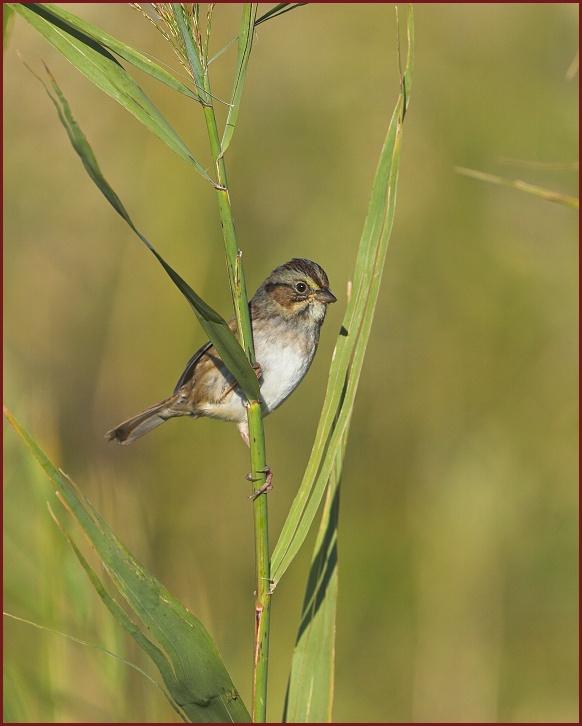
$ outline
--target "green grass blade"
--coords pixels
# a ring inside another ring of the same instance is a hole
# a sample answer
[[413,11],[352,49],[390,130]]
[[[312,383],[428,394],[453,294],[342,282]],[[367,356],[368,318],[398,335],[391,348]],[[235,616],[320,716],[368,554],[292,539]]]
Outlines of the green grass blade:
[[[392,118],[374,184],[370,206],[359,251],[354,278],[354,295],[350,300],[336,349],[337,370],[332,369],[324,409],[313,454],[300,492],[284,530],[288,527],[287,541],[281,538],[273,558],[273,580],[276,584],[300,547],[312,522],[326,485],[327,495],[313,556],[291,668],[283,717],[283,722],[331,722],[334,688],[335,632],[338,584],[338,563],[337,536],[339,505],[339,486],[353,403],[373,316],[394,210],[401,131],[410,91],[413,45],[413,19],[409,12],[409,50],[406,70],[401,75],[401,94]],[[328,418],[335,410],[335,418]]]
[[[69,634],[61,632],[26,619],[19,617],[7,612],[3,612],[4,616],[31,626],[38,629],[61,637],[84,646],[94,649],[119,661],[132,668],[141,674],[160,690],[173,709],[175,710],[182,720],[186,720],[171,698],[157,682],[146,672],[137,665],[106,649],[93,643],[78,638]],[[82,557],[78,551],[72,540],[61,525],[57,523],[75,550],[78,557]],[[129,622],[131,622],[125,613],[112,598],[110,598]],[[85,569],[91,568],[83,557],[83,565]],[[104,589],[102,583],[98,583],[107,596],[108,594]],[[95,578],[98,579],[94,572],[91,570]],[[162,656],[164,655],[159,651]]]
[[209,60],[207,65],[209,66],[213,63],[229,49],[231,45],[232,45],[238,40],[238,36],[236,36],[232,39],[222,48]]
[[203,66],[202,49],[198,48],[195,44],[187,22],[187,10],[180,4],[172,3],[170,5],[177,29],[179,30],[182,39],[196,87],[201,93],[201,99],[203,104],[211,104],[211,97],[206,90],[205,83],[205,75]]
[[193,166],[206,180],[214,185],[216,184],[190,152],[186,146],[137,84],[105,47],[89,36],[69,25],[40,4],[14,4],[10,6],[44,37],[93,83],[123,106],[179,156]]
[[53,4],[43,4],[42,7],[51,15],[61,20],[64,26],[70,29],[71,33],[79,31],[100,44],[142,71],[173,89],[195,100],[200,100],[197,94],[178,80],[172,74],[139,51],[118,40],[79,17]]
[[46,473],[64,504],[82,527],[119,591],[142,622],[161,645],[172,665],[171,675],[167,670],[161,674],[173,699],[190,720],[196,722],[250,722],[250,717],[230,678],[211,637],[200,622],[141,565],[133,557],[99,516],[87,499],[67,477],[53,465],[33,439],[5,408],[5,415]]
[[339,512],[340,483],[344,446],[336,457],[336,465],[330,480],[320,526],[315,545],[292,662],[284,709],[283,722],[311,722],[322,723],[331,722],[334,688],[335,637],[338,584],[338,559],[337,536]]
[[262,23],[279,16],[285,13],[297,8],[308,4],[309,3],[294,3],[296,4],[283,3],[276,5],[276,6],[265,13],[256,21],[255,25]]
[[237,63],[235,73],[235,79],[227,118],[224,132],[221,144],[221,157],[225,153],[230,143],[235,127],[239,112],[245,77],[253,41],[254,28],[258,5],[256,4],[244,4],[243,14],[239,36]]
[[70,107],[55,80],[49,72],[49,76],[56,98],[49,90],[43,81],[39,78],[56,109],[60,120],[66,130],[73,147],[81,159],[90,177],[113,207],[154,255],[191,306],[201,325],[230,371],[235,377],[249,400],[259,399],[259,387],[255,372],[250,365],[239,343],[224,319],[201,298],[161,256],[135,226],[118,196],[103,176],[95,156],[85,136],[73,117]]
[[[157,667],[170,693],[176,692],[178,686],[169,660],[159,648],[143,634],[141,630],[133,623],[125,611],[108,592],[71,537],[64,526],[51,510],[53,518],[69,543],[81,565],[88,576],[97,593],[115,619],[148,655]],[[172,698],[155,681],[145,674],[161,691],[182,720],[187,720]],[[141,672],[145,673],[135,665],[129,664]]]
[[414,41],[413,13],[410,6],[408,17],[408,52],[405,72],[401,76],[401,91],[391,119],[373,185],[370,204],[361,239],[355,269],[353,290],[334,352],[326,394],[314,445],[302,483],[273,553],[271,576],[275,586],[297,553],[307,534],[322,498],[344,435],[347,431],[372,322],[394,215],[399,158],[404,118],[409,101]]

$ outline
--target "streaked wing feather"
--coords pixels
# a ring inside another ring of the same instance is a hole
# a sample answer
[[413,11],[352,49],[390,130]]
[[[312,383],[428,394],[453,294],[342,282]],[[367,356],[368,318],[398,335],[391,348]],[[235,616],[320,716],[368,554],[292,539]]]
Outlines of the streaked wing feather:
[[[185,369],[175,387],[174,392],[175,393],[186,383],[193,377],[196,368],[203,355],[212,350],[211,355],[216,358],[221,359],[211,342],[209,341],[197,350],[188,362]],[[229,327],[236,336],[236,321],[233,317],[228,323]]]
[[213,347],[212,343],[209,341],[201,347],[191,358],[188,362],[185,369],[175,387],[174,392],[175,393],[187,382],[192,378],[196,367],[203,355]]

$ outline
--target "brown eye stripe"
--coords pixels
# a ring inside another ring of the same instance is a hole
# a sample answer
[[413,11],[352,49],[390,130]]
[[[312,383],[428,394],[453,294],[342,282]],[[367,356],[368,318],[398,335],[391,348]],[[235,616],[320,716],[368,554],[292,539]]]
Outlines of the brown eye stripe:
[[266,291],[271,294],[280,291],[282,292],[283,290],[288,291],[295,297],[299,296],[300,298],[306,297],[310,294],[310,290],[308,285],[306,283],[306,290],[300,293],[296,288],[296,283],[288,283],[278,282],[276,283],[268,283],[265,287]]
[[278,283],[267,283],[265,286],[265,290],[269,293],[271,293],[280,288],[284,286],[287,287],[281,283],[277,282]]

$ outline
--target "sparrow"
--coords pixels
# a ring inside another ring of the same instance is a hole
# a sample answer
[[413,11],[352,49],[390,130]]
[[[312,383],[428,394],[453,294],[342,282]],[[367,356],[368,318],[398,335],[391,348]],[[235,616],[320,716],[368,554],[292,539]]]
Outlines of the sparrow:
[[[323,269],[315,262],[302,258],[295,258],[273,270],[256,292],[249,304],[256,362],[255,370],[259,380],[262,415],[266,416],[280,406],[302,381],[312,362],[318,346],[320,330],[326,315],[328,304],[336,302],[336,298],[329,289],[328,277]],[[190,359],[171,396],[133,416],[106,433],[106,439],[128,444],[171,418],[186,416],[193,418],[208,417],[235,423],[244,441],[249,445],[246,397],[211,343],[207,342]],[[228,324],[233,333],[238,334],[234,317]]]

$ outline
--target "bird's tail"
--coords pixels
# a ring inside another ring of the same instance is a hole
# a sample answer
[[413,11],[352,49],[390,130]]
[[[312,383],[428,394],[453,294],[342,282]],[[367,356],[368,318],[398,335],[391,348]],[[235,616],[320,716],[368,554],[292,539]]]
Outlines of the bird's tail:
[[167,399],[144,410],[123,422],[113,429],[107,432],[105,436],[109,441],[114,440],[121,444],[130,444],[135,440],[172,417],[188,415],[196,415],[184,405],[184,396],[177,393]]

